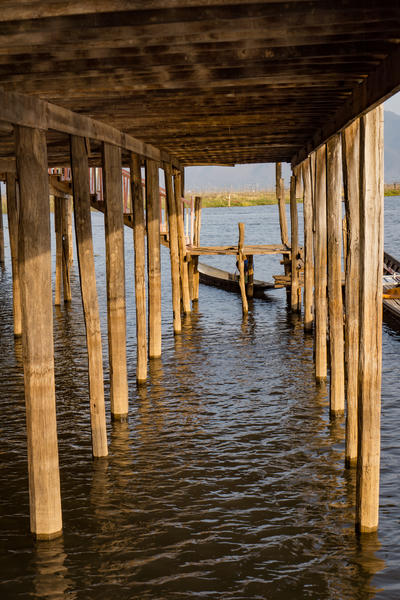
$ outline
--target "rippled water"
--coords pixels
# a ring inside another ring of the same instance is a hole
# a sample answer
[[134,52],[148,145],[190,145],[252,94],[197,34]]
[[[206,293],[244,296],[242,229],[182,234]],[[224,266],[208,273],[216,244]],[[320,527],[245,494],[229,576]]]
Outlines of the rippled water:
[[[138,390],[135,385],[135,315],[133,299],[132,231],[126,230],[126,246],[128,306],[128,366],[131,400],[129,423],[108,423],[110,454],[107,459],[92,462],[91,453],[84,330],[75,263],[72,306],[55,310],[56,383],[64,530],[62,539],[34,544],[29,534],[25,421],[21,345],[12,336],[11,276],[9,260],[0,280],[0,401],[1,405],[0,598],[93,599],[281,599],[352,600],[400,598],[400,472],[399,333],[384,325],[381,511],[379,534],[357,539],[354,533],[354,473],[344,470],[344,421],[329,422],[326,390],[313,382],[312,338],[304,335],[300,319],[287,313],[284,291],[271,291],[268,301],[253,300],[247,320],[242,320],[240,297],[201,285],[199,306],[185,322],[182,335],[173,339],[168,253],[162,248],[163,288],[163,359],[151,363],[148,385]],[[279,242],[277,206],[258,207],[203,210],[203,243],[235,243],[238,221],[245,221],[248,242]],[[95,213],[93,221],[106,376],[107,362],[103,216]],[[386,199],[386,249],[400,258],[398,198]],[[278,257],[256,258],[256,276],[265,280],[282,270]],[[218,258],[212,263],[232,267],[234,258]]]

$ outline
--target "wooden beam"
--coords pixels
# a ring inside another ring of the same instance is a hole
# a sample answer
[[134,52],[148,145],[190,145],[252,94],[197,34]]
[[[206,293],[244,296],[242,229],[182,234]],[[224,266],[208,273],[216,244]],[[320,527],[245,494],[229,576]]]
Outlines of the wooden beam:
[[181,333],[181,301],[180,278],[179,248],[178,235],[178,222],[177,207],[174,194],[172,166],[165,162],[164,164],[166,199],[168,215],[169,235],[169,243],[171,270],[172,292],[173,316],[173,324],[174,334]]
[[110,390],[111,414],[113,419],[122,420],[127,418],[128,410],[128,394],[126,344],[126,313],[125,290],[124,228],[121,177],[122,177],[121,156],[120,148],[104,142],[103,147],[103,189],[105,205],[106,274],[107,278],[107,311],[110,378]]
[[133,216],[133,228],[135,259],[135,283],[136,317],[137,359],[136,380],[138,384],[144,383],[147,378],[147,343],[146,320],[146,294],[145,271],[145,224],[144,205],[140,159],[136,154],[131,153],[130,158],[130,178]]
[[157,358],[161,356],[161,276],[160,253],[160,205],[159,186],[158,165],[153,161],[148,159],[146,162],[146,210],[148,273],[148,328],[149,350],[149,358]]
[[10,245],[12,266],[13,286],[13,310],[14,336],[19,337],[22,333],[22,320],[21,303],[20,280],[19,272],[18,249],[19,213],[19,195],[15,175],[14,173],[7,173],[6,178],[7,209],[8,223]]
[[55,395],[53,329],[53,318],[51,278],[50,226],[46,139],[44,132],[32,128],[16,127],[16,151],[18,176],[20,188],[19,249],[18,255],[21,290],[24,377],[25,389],[30,500],[30,515],[31,531],[37,538],[49,539],[61,535],[62,524]]
[[85,323],[88,361],[89,395],[91,426],[92,452],[94,457],[102,457],[108,455],[104,392],[103,364],[100,319],[97,294],[92,233],[88,158],[87,149],[84,138],[72,135],[70,141],[74,207],[75,230],[82,303]]
[[381,381],[382,365],[382,275],[383,253],[383,200],[384,196],[383,159],[383,107],[381,106],[361,118],[360,139],[360,327],[358,419],[359,426],[356,501],[356,529],[362,533],[376,531],[378,527],[379,511],[380,440]]
[[322,128],[315,132],[311,140],[305,145],[303,149],[292,158],[292,165],[296,165],[304,160],[308,154],[328,140],[332,135],[339,132],[349,125],[355,119],[365,114],[370,110],[400,90],[400,48],[399,46],[379,64],[374,72],[367,77],[364,81],[355,87],[350,98],[326,123]]
[[307,158],[302,165],[302,171],[304,191],[303,209],[304,223],[304,327],[305,331],[311,331],[313,327],[313,303],[314,281],[313,254],[313,219],[312,192],[311,159]]

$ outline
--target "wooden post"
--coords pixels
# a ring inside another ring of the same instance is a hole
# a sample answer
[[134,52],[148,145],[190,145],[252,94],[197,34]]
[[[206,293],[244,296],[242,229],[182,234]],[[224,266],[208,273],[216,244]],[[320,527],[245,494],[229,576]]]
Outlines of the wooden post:
[[131,192],[133,216],[133,228],[135,259],[135,283],[136,317],[137,353],[137,364],[136,377],[137,383],[144,383],[147,378],[147,344],[146,321],[146,293],[145,270],[145,221],[143,195],[140,160],[136,154],[130,153],[130,174]]
[[148,328],[149,350],[149,358],[157,358],[161,356],[161,280],[160,257],[160,207],[158,165],[154,160],[146,159],[146,206],[147,224],[148,288]]
[[63,254],[62,231],[62,205],[63,199],[54,195],[54,225],[55,229],[56,251],[56,265],[55,288],[55,305],[57,306],[61,305],[61,291],[62,285],[63,263]]
[[344,341],[342,287],[341,254],[342,242],[341,197],[341,137],[339,133],[329,139],[326,146],[327,152],[326,170],[327,174],[327,214],[328,270],[327,274],[328,290],[329,340],[330,360],[330,413],[334,416],[344,413]]
[[248,265],[248,275],[246,289],[246,293],[248,298],[253,298],[254,294],[254,259],[253,255],[247,255]]
[[39,539],[49,539],[61,535],[62,523],[56,417],[54,368],[53,327],[50,242],[50,215],[47,164],[47,150],[45,133],[36,129],[15,126],[17,169],[20,188],[19,242],[18,255],[21,292],[24,376],[25,390],[30,501],[30,524],[32,533]]
[[307,157],[302,166],[302,171],[304,191],[303,207],[304,223],[304,327],[305,331],[311,331],[313,327],[313,299],[314,279],[313,256],[313,218],[312,195],[311,159]]
[[0,193],[0,267],[4,267],[5,263],[4,246],[4,236],[3,215],[3,198],[1,192]]
[[327,375],[327,287],[327,240],[326,217],[326,148],[323,144],[316,152],[315,177],[316,177],[315,188],[314,208],[315,214],[315,248],[314,265],[315,313],[315,372],[317,381],[322,381],[326,379]]
[[72,229],[71,219],[70,202],[69,198],[63,198],[61,203],[62,215],[62,263],[63,285],[64,302],[69,302],[72,300],[70,279],[70,271],[72,262],[71,255],[72,242],[70,228]]
[[188,264],[186,258],[186,245],[183,218],[181,207],[181,199],[182,195],[181,190],[181,172],[175,170],[174,179],[174,187],[176,207],[178,223],[178,232],[179,254],[180,264],[181,286],[183,308],[183,312],[188,315],[191,311],[191,309],[188,276]]
[[181,308],[180,273],[179,252],[178,231],[177,208],[174,195],[172,168],[170,164],[164,163],[166,198],[168,213],[169,239],[170,258],[171,270],[172,292],[173,316],[173,325],[174,333],[177,334],[181,332]]
[[246,294],[245,274],[244,267],[244,257],[243,253],[244,239],[244,223],[238,223],[239,232],[238,251],[239,282],[241,294],[242,302],[242,307],[244,315],[248,313],[248,304]]
[[359,238],[360,230],[359,193],[360,187],[359,182],[360,160],[359,148],[360,136],[360,122],[357,118],[342,134],[343,175],[347,230],[347,251],[345,285],[345,371],[347,409],[346,416],[346,436],[345,463],[346,467],[355,466],[357,462],[358,424],[357,409],[358,403],[358,371],[359,349],[359,301],[360,269]]
[[360,328],[358,417],[359,429],[356,498],[356,527],[359,532],[369,532],[376,531],[378,527],[379,499],[380,441],[380,411],[382,352],[382,275],[383,253],[383,212],[384,184],[383,161],[383,104],[361,117],[360,138]]
[[6,179],[7,208],[9,235],[12,265],[13,287],[13,310],[14,336],[19,337],[22,333],[22,321],[21,306],[20,283],[18,257],[18,253],[19,205],[17,188],[15,174],[7,173]]
[[291,310],[295,312],[300,312],[301,308],[299,300],[299,272],[297,268],[298,256],[299,249],[298,246],[298,216],[297,211],[296,188],[296,176],[291,176],[290,191],[290,203],[291,225]]
[[84,137],[71,136],[70,140],[74,206],[76,244],[78,257],[82,303],[85,322],[88,359],[88,368],[92,447],[93,457],[102,457],[108,455],[104,394],[102,350],[100,320],[96,287],[96,281],[92,235],[90,197],[88,155]]
[[[200,245],[201,219],[201,206],[202,202],[201,197],[195,196],[195,222],[194,243],[195,247]],[[198,301],[199,297],[199,275],[198,266],[199,256],[192,256],[192,261],[194,266],[193,287],[193,294],[192,301]]]
[[281,163],[276,163],[276,193],[278,202],[281,239],[282,244],[289,246],[288,228],[286,215],[285,196],[284,181],[281,175]]
[[110,383],[111,414],[113,419],[126,419],[128,412],[128,395],[126,349],[126,319],[125,286],[124,235],[122,189],[121,148],[104,142],[103,147],[103,189],[105,205],[106,272],[107,282],[107,304]]

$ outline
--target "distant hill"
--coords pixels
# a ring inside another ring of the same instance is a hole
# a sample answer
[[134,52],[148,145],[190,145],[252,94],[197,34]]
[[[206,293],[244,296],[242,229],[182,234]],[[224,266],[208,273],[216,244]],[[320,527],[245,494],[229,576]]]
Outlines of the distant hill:
[[[249,164],[247,165],[238,165],[234,167],[189,167],[185,169],[185,187],[187,193],[194,192],[215,191],[271,189],[275,187],[275,164]],[[389,111],[385,111],[385,184],[400,180],[400,115]],[[283,175],[288,185],[290,174],[290,165],[285,163],[283,167]]]

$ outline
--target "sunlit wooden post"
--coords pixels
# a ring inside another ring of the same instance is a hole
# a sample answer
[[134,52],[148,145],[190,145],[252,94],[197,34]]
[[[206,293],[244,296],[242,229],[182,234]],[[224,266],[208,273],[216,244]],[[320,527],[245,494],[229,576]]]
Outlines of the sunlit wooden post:
[[301,308],[301,304],[299,298],[299,293],[301,289],[299,286],[299,272],[297,267],[299,250],[298,245],[298,218],[296,192],[296,176],[292,175],[290,186],[290,204],[291,226],[291,310],[295,312],[300,312]]
[[330,410],[331,415],[338,415],[344,412],[345,401],[344,394],[344,341],[343,318],[342,283],[341,257],[342,245],[341,190],[341,173],[342,169],[341,156],[341,134],[336,134],[327,141],[327,238],[328,242],[327,255],[328,273],[328,306],[329,328],[330,374],[330,384],[329,388]]
[[289,244],[288,230],[286,213],[285,198],[284,181],[282,175],[281,163],[276,163],[276,195],[278,203],[279,213],[279,218],[281,237],[282,244],[287,245]]
[[81,293],[86,332],[88,359],[89,392],[92,442],[93,457],[102,457],[108,455],[105,409],[102,349],[100,319],[97,296],[91,218],[88,156],[85,139],[77,136],[71,136],[70,140],[74,206],[76,244],[78,259]]
[[103,147],[103,189],[105,204],[106,275],[107,281],[107,308],[109,359],[110,371],[110,388],[111,414],[113,419],[125,419],[128,413],[128,395],[126,349],[126,319],[125,286],[124,235],[122,187],[121,148],[104,142]]
[[248,313],[248,303],[246,293],[244,262],[243,248],[244,244],[244,223],[238,223],[239,232],[238,251],[237,259],[238,263],[239,275],[239,284],[241,293],[242,303],[242,310],[244,315]]
[[171,270],[172,292],[173,314],[173,325],[174,333],[177,334],[181,332],[181,302],[180,279],[179,249],[178,236],[178,221],[177,208],[174,195],[172,168],[171,164],[164,163],[166,194],[166,200],[168,211],[169,239],[169,243]]
[[19,218],[19,202],[15,174],[13,173],[6,173],[6,180],[7,208],[9,235],[12,265],[13,287],[13,310],[14,336],[19,337],[22,333],[22,319],[21,306],[20,283],[18,259],[18,240]]
[[35,129],[16,125],[15,130],[16,142],[17,170],[20,188],[19,239],[18,257],[21,292],[24,376],[26,409],[30,510],[30,529],[37,538],[49,539],[61,535],[62,521],[56,417],[54,366],[52,291],[51,286],[50,217],[47,163],[47,149],[45,132]]
[[4,267],[5,262],[4,245],[4,236],[3,215],[3,199],[1,193],[0,194],[0,267]]
[[360,328],[358,416],[359,428],[356,499],[356,528],[361,532],[370,532],[378,529],[379,500],[381,379],[382,359],[382,276],[383,254],[383,209],[384,187],[383,156],[383,105],[361,117],[360,138]]
[[147,233],[148,303],[148,330],[149,358],[157,358],[161,356],[161,278],[160,255],[160,206],[158,165],[154,160],[146,159],[146,201]]
[[304,327],[305,331],[310,331],[313,327],[313,311],[314,279],[313,256],[313,218],[312,195],[311,162],[311,158],[307,158],[302,165],[302,170],[304,193],[303,206],[304,228]]
[[[200,246],[201,219],[202,202],[201,197],[196,196],[195,199],[195,223],[194,242],[194,246]],[[199,256],[197,255],[191,257],[193,264],[193,294],[192,301],[198,301],[199,297],[199,273],[198,268]]]
[[327,376],[327,258],[327,236],[326,213],[326,147],[324,145],[317,149],[316,154],[315,177],[316,177],[315,188],[314,206],[315,220],[315,244],[314,267],[314,285],[315,293],[314,297],[315,307],[315,373],[317,381],[325,380]]
[[186,243],[184,229],[183,216],[181,207],[182,189],[182,173],[179,171],[174,171],[174,191],[176,206],[178,225],[178,235],[179,251],[180,265],[181,287],[183,310],[184,314],[189,314],[191,311],[191,305],[189,289],[188,274],[188,266],[186,258]]
[[357,460],[358,420],[357,414],[358,398],[359,327],[359,297],[360,275],[359,237],[360,231],[359,195],[360,189],[359,181],[360,165],[359,143],[360,139],[360,122],[358,118],[342,133],[343,175],[345,204],[346,208],[347,240],[347,252],[345,282],[345,375],[346,387],[346,436],[345,463],[346,467],[356,466]]
[[136,318],[137,356],[137,364],[136,377],[137,383],[144,383],[147,378],[147,343],[146,320],[146,293],[145,270],[145,230],[146,228],[145,221],[143,191],[141,177],[141,170],[140,159],[136,154],[130,153],[130,177],[133,220],[133,230],[135,257],[135,284]]

